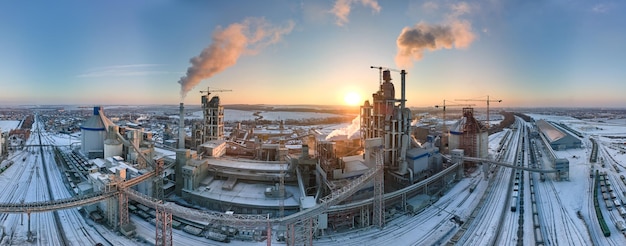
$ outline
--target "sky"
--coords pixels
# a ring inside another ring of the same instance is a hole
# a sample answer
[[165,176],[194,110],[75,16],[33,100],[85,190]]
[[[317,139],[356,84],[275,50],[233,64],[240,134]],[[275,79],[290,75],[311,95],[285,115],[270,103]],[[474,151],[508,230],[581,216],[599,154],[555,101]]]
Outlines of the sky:
[[[401,1],[355,0],[176,1],[93,1],[63,0],[58,1],[0,1],[0,105],[31,104],[75,104],[98,105],[121,104],[177,104],[182,100],[187,104],[200,104],[200,90],[213,89],[233,90],[229,92],[217,92],[223,104],[343,105],[347,94],[353,102],[356,93],[362,101],[369,99],[379,86],[379,71],[371,66],[391,68],[397,96],[400,97],[400,74],[394,70],[406,69],[407,106],[430,106],[457,99],[501,99],[502,103],[491,103],[492,107],[626,107],[626,14],[626,1],[582,1],[568,0],[525,1],[484,0],[470,1]],[[485,102],[475,101],[476,106],[483,106]]]

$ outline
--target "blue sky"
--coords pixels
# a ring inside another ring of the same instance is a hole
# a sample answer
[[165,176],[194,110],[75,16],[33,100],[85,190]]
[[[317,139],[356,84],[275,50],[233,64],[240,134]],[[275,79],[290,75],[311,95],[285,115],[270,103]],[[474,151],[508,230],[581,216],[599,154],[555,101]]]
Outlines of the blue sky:
[[[449,100],[487,96],[504,100],[499,106],[555,106],[626,107],[626,28],[625,3],[621,1],[506,1],[496,0],[474,1],[378,1],[374,0],[274,1],[71,1],[0,1],[0,104],[176,104],[180,101],[181,77],[189,76],[190,58],[199,56],[206,47],[221,47],[220,42],[235,44],[237,51],[232,64],[224,64],[225,58],[216,58],[220,53],[208,53],[204,64],[216,70],[208,76],[202,71],[196,71],[198,85],[190,87],[184,103],[199,104],[199,90],[209,87],[234,90],[220,95],[225,104],[343,104],[346,93],[357,92],[365,101],[378,87],[378,72],[371,65],[407,70],[407,104],[411,106],[430,106]],[[399,97],[399,74],[392,73]],[[245,39],[239,43],[231,41],[238,35]],[[408,51],[398,59],[403,47]]]

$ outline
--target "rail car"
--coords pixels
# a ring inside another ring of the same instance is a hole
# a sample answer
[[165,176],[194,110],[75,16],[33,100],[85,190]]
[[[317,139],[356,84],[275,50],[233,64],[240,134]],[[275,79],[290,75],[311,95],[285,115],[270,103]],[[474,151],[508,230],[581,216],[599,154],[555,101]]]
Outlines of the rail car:
[[203,230],[200,228],[190,225],[185,225],[187,226],[183,227],[183,231],[189,234],[196,236],[201,236],[201,234]]
[[624,221],[620,221],[622,220],[618,221],[617,220],[616,225],[617,229],[621,232],[622,232],[626,231],[626,223],[625,225]]
[[182,223],[179,221],[175,219],[173,219],[172,222],[172,228],[176,229],[180,229],[182,227]]
[[540,227],[540,223],[538,217],[537,213],[536,215],[535,213],[533,216],[533,224],[534,228],[538,228]]
[[545,245],[541,232],[540,228],[535,228],[535,245],[539,246],[540,245]]
[[607,209],[607,210],[612,211],[613,207],[612,201],[606,200],[605,201]]
[[205,238],[220,242],[227,242],[229,241],[227,235],[220,233],[211,231],[207,231],[203,234]]
[[622,218],[626,218],[626,208],[622,207],[618,207],[617,209],[619,213]]
[[516,212],[517,210],[517,202],[518,198],[514,196],[513,198],[512,196],[510,210],[512,212]]
[[144,211],[138,210],[136,214],[143,219],[146,220],[150,218],[150,216],[146,213]]
[[142,211],[147,213],[147,212],[151,209],[142,204],[138,204],[136,205],[138,209]]
[[533,203],[532,206],[532,210],[533,214],[536,214],[534,215],[538,214],[538,212],[537,208],[536,203]]

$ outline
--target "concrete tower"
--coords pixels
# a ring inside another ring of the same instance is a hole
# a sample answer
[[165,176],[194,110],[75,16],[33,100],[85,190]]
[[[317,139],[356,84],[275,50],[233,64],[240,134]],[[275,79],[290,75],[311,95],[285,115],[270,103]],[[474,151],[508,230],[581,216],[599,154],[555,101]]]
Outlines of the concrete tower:
[[204,116],[204,120],[202,142],[204,143],[208,141],[215,140],[224,140],[224,107],[220,104],[220,100],[218,96],[214,96],[209,100],[208,98],[209,94],[202,96],[202,105]]

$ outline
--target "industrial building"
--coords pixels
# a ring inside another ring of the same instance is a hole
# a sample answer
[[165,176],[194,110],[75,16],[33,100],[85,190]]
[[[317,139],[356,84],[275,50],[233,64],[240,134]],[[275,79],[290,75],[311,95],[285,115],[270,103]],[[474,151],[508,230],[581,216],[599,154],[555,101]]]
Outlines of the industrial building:
[[565,131],[544,120],[537,120],[536,125],[539,129],[541,133],[546,139],[553,150],[565,150],[571,148],[580,148],[582,144],[581,140],[571,135]]
[[[88,158],[93,166],[88,172],[89,185],[81,185],[83,192],[105,190],[116,185],[124,186],[131,180],[129,188],[162,201],[165,194],[176,194],[172,201],[185,206],[193,205],[219,212],[260,215],[278,218],[300,213],[327,201],[350,187],[359,186],[345,199],[341,199],[338,206],[315,218],[315,227],[308,230],[313,235],[327,229],[350,229],[355,227],[382,226],[386,218],[393,215],[397,207],[406,208],[408,200],[393,198],[385,198],[387,193],[402,189],[407,199],[416,195],[437,198],[451,183],[463,176],[456,165],[445,164],[434,137],[430,135],[425,143],[419,143],[413,135],[416,126],[411,126],[412,112],[405,105],[405,71],[401,72],[401,98],[396,98],[390,70],[381,70],[379,88],[372,96],[372,104],[368,99],[360,108],[360,137],[329,137],[314,130],[307,132],[296,132],[285,129],[282,123],[274,133],[257,131],[255,126],[235,126],[229,136],[224,135],[223,107],[218,96],[210,97],[210,91],[201,97],[203,116],[201,123],[190,126],[191,138],[185,132],[184,105],[180,105],[178,148],[174,151],[155,148],[151,134],[138,129],[117,126],[104,116],[102,108],[96,106],[92,115],[81,127],[82,134],[81,153]],[[89,212],[100,211],[111,226],[119,225],[120,230],[127,235],[132,234],[133,226],[122,220],[124,203],[121,198],[106,200],[87,208]],[[162,163],[175,156],[170,165]],[[374,198],[374,206],[365,200]],[[147,179],[153,182],[134,181]],[[478,141],[473,146],[483,144]]]
[[474,118],[474,108],[463,108],[463,117],[449,128],[449,143],[448,148],[449,150],[458,149],[463,149],[466,156],[482,158],[487,158],[488,154],[488,133],[485,127],[479,121]]
[[[314,131],[297,135],[292,131],[280,127],[272,134],[240,125],[236,126],[228,138],[223,137],[223,108],[217,95],[209,99],[210,91],[202,96],[203,122],[193,127],[190,149],[179,149],[176,153],[176,193],[190,203],[218,211],[231,211],[244,214],[268,214],[272,217],[280,217],[299,212],[319,202],[321,198],[343,187],[374,168],[374,162],[367,154],[363,154],[363,147],[367,139],[381,138],[387,180],[383,182],[390,187],[403,188],[430,177],[443,169],[443,159],[431,136],[429,143],[420,145],[411,134],[411,111],[405,107],[404,82],[401,99],[397,99],[389,70],[382,71],[378,91],[373,94],[373,102],[365,101],[360,114],[361,123],[360,138],[354,139],[334,137],[330,140]],[[327,215],[326,225],[337,228],[346,223],[345,216],[353,218],[349,224],[371,225],[371,214],[364,218],[360,209]],[[371,182],[347,200],[354,202],[375,196],[376,190],[375,183]],[[285,142],[296,140],[302,143],[294,149],[293,144],[287,148]],[[403,83],[405,73],[401,73]]]

